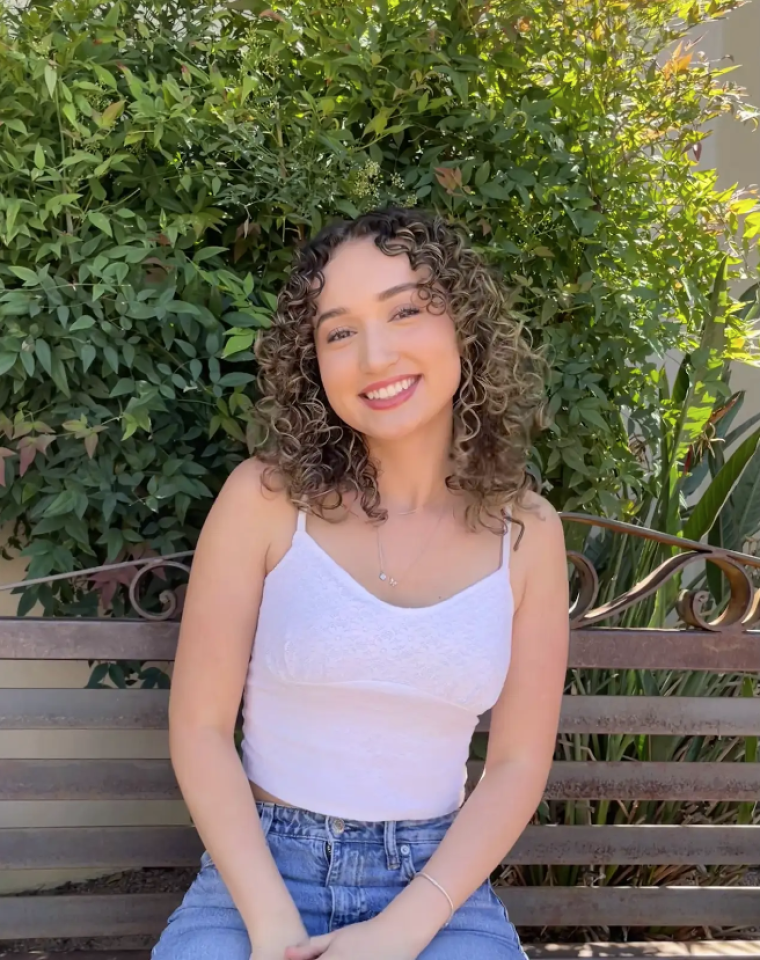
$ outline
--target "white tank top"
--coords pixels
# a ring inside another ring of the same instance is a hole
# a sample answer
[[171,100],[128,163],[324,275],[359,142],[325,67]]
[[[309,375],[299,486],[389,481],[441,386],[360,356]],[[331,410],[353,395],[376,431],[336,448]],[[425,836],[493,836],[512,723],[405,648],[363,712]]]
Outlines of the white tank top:
[[470,740],[480,716],[496,704],[509,670],[514,605],[509,576],[510,533],[505,534],[500,568],[457,594],[428,607],[402,608],[377,598],[357,582],[306,533],[304,513],[300,513],[291,548],[265,580],[257,628],[244,696],[243,766],[250,780],[285,803],[329,816],[366,821],[427,819],[454,812],[463,802]]

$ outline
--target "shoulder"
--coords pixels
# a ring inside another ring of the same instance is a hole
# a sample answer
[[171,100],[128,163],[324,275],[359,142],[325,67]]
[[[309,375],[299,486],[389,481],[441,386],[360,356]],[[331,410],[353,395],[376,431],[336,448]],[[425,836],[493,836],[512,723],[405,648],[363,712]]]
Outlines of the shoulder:
[[216,499],[208,521],[221,523],[242,535],[251,532],[261,535],[276,530],[282,523],[291,524],[294,511],[294,507],[288,495],[286,486],[276,469],[254,457],[240,463],[229,475]]
[[557,577],[567,579],[565,538],[562,520],[554,506],[544,497],[532,491],[525,491],[520,504],[515,504],[512,513],[514,523],[511,534],[512,562],[519,595],[524,597],[528,583],[535,582],[536,578]]

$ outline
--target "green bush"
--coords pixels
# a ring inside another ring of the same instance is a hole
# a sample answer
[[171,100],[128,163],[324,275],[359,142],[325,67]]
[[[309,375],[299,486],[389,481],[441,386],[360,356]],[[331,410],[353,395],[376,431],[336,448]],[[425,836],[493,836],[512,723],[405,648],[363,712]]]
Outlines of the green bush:
[[[630,516],[650,478],[629,446],[627,415],[649,436],[673,412],[662,406],[652,360],[676,348],[694,353],[700,394],[713,402],[727,389],[696,347],[725,247],[731,278],[738,279],[760,223],[754,198],[717,190],[714,172],[698,170],[693,159],[707,122],[722,112],[754,117],[724,76],[682,45],[659,67],[657,57],[693,23],[730,12],[737,0],[637,2],[530,0],[523,2],[392,2],[364,5],[294,3],[271,10],[253,0],[220,5],[186,0],[52,0],[3,9],[0,22],[0,427],[0,522],[15,524],[15,541],[31,559],[30,578],[152,552],[164,554],[192,547],[212,497],[233,465],[255,448],[253,338],[266,325],[293,246],[329,219],[388,203],[432,206],[462,224],[515,287],[515,305],[538,340],[551,343],[554,369],[550,390],[554,429],[536,444],[535,463],[557,508]],[[69,582],[26,590],[22,611],[39,599],[48,612],[94,612],[98,595]],[[718,317],[724,358],[755,356],[738,303],[726,295]],[[698,437],[714,403],[686,425],[684,442]],[[107,598],[120,613],[124,600],[110,582]],[[739,215],[748,215],[745,240],[735,239]]]

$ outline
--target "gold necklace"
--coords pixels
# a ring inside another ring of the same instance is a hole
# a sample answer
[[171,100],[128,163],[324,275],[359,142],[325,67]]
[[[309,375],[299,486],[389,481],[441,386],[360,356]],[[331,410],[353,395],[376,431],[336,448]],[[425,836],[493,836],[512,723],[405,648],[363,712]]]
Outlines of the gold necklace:
[[[399,584],[399,579],[388,575],[385,568],[385,564],[380,534],[380,528],[378,525],[377,530],[378,562],[379,564],[379,579],[384,582],[387,582],[390,587],[395,587]],[[446,503],[444,502],[432,531],[431,532],[422,549],[419,553],[406,568],[401,576],[403,578],[409,571],[421,558],[429,547],[445,513]]]

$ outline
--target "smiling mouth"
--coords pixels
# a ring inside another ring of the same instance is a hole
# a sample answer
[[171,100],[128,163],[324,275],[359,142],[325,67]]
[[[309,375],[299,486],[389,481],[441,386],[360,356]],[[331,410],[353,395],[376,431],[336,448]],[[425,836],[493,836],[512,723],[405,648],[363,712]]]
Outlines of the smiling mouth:
[[408,391],[421,378],[418,376],[413,376],[398,381],[378,389],[367,392],[361,394],[364,398],[375,401],[392,399]]

